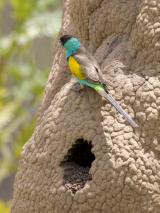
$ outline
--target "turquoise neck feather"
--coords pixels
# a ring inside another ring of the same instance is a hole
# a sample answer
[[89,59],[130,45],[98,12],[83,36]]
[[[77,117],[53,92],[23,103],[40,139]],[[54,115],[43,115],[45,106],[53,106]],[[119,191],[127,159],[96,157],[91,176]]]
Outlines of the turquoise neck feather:
[[66,50],[66,58],[68,58],[76,52],[77,50],[76,51],[72,51]]
[[81,44],[80,46],[80,41],[76,38],[74,37],[70,39],[64,44],[64,48],[66,49],[66,58],[70,57],[72,55],[77,52],[80,48]]

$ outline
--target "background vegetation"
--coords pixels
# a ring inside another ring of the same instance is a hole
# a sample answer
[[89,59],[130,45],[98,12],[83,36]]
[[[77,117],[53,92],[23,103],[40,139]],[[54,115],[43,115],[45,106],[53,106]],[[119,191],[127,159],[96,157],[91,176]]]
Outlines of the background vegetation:
[[8,201],[11,197],[10,191],[3,187],[5,181],[11,177],[11,184],[13,181],[13,177],[17,167],[17,162],[24,144],[30,137],[34,129],[36,118],[36,112],[41,100],[45,84],[48,76],[52,61],[54,42],[60,27],[61,21],[61,0],[22,0],[0,0],[0,71],[0,213],[5,213],[9,212],[9,206]]

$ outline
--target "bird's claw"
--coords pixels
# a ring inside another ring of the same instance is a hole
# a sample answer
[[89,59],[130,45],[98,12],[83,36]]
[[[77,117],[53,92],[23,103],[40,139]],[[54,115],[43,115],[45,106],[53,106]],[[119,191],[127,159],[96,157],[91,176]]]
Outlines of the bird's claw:
[[83,90],[84,86],[83,86],[77,82],[72,86],[72,88],[71,89],[76,92],[79,92]]

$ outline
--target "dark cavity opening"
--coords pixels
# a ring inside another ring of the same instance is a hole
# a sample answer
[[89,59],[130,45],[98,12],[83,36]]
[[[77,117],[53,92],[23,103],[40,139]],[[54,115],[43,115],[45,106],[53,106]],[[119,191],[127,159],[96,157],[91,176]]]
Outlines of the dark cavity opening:
[[64,158],[60,165],[63,169],[63,184],[67,190],[70,190],[73,194],[77,191],[84,187],[85,183],[89,180],[92,180],[91,174],[89,174],[89,171],[91,167],[92,162],[95,160],[95,157],[93,153],[91,152],[92,144],[89,140],[89,142],[83,139],[78,139],[68,151],[67,155]]

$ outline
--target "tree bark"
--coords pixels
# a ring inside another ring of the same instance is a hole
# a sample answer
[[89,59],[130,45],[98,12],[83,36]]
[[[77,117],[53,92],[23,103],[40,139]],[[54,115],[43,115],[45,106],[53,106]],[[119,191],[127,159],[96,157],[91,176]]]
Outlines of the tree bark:
[[57,41],[57,48],[41,107],[36,128],[33,135],[24,148],[14,186],[14,195],[12,209],[12,213],[105,213],[144,213],[151,212],[160,213],[160,121],[159,117],[160,109],[160,24],[159,20],[160,12],[160,0],[154,0],[78,0],[65,0],[64,5],[64,12],[61,34],[71,34],[79,37],[81,41],[98,60],[105,78],[112,81],[109,91],[122,106],[132,115],[139,125],[138,129],[133,129],[109,103],[102,101],[101,97],[89,88],[78,94],[72,90],[73,83],[67,74],[68,70],[65,59],[64,52]]

